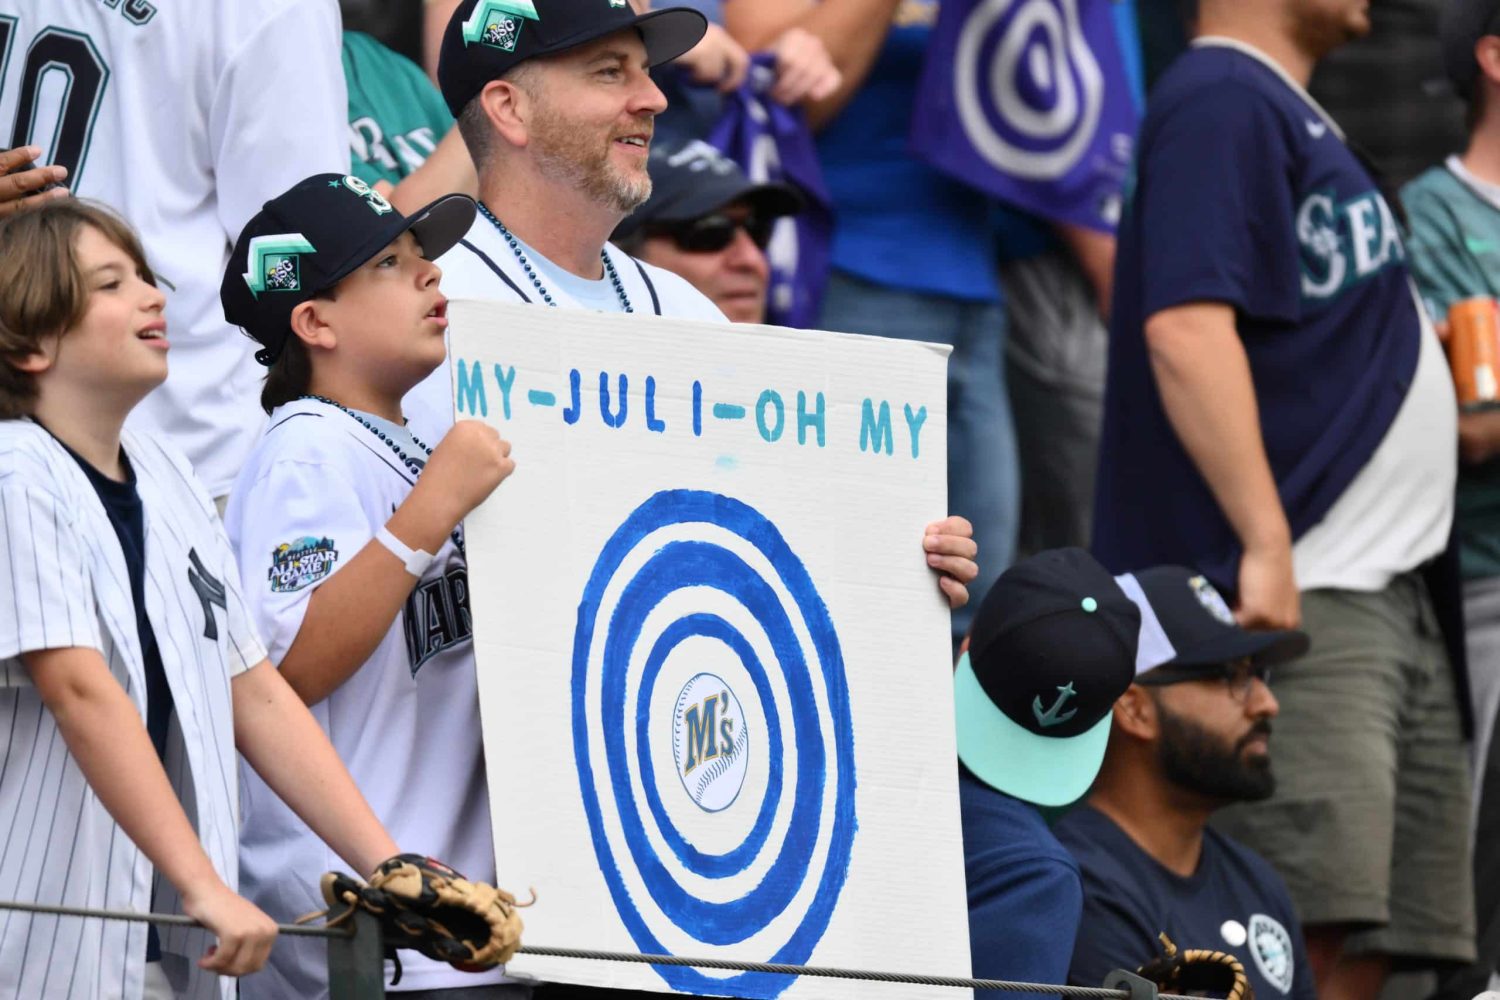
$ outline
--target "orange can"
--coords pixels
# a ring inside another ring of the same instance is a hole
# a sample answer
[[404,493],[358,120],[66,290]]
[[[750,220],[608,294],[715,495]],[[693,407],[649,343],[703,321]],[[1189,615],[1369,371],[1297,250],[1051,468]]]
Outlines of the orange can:
[[1448,311],[1449,335],[1447,351],[1460,406],[1467,411],[1500,407],[1500,304],[1490,297],[1475,297],[1455,302]]

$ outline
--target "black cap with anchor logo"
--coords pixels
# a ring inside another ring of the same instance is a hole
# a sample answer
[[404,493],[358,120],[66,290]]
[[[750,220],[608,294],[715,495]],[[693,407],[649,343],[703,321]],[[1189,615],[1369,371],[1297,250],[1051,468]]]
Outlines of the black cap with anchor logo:
[[967,653],[960,659],[954,680],[959,758],[984,783],[1022,800],[1045,806],[1065,805],[1084,795],[1097,773],[1107,743],[1112,705],[1134,680],[1141,613],[1103,566],[1079,548],[1045,551],[1010,568],[992,587],[976,614]]

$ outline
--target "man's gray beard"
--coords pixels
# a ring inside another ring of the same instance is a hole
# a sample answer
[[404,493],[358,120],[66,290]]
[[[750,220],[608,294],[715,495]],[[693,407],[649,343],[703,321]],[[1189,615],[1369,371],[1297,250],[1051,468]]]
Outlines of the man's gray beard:
[[544,174],[582,192],[592,200],[626,215],[631,213],[649,198],[653,187],[648,175],[635,180],[621,175],[609,160],[608,150],[586,149],[565,124],[560,125],[555,117],[549,114],[538,120],[532,135],[533,155]]

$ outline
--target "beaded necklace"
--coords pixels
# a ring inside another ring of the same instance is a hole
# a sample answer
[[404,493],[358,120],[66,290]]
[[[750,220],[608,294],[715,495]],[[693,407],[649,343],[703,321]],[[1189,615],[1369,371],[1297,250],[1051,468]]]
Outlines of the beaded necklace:
[[[420,460],[406,454],[397,443],[381,429],[357,413],[334,400],[323,396],[312,394],[304,394],[298,400],[313,400],[334,407],[347,415],[376,436],[392,450],[414,477],[419,476],[426,460]],[[425,444],[412,434],[412,441],[425,453],[425,457],[430,457],[433,449]]]
[[[394,440],[378,427],[349,408],[330,398],[314,394],[305,394],[299,397],[297,401],[312,400],[330,406],[343,412],[377,437],[391,449],[411,473],[414,479],[419,477],[425,465],[424,461],[416,459],[406,454]],[[451,537],[460,552],[465,553],[461,524],[451,533]],[[430,458],[434,451],[408,430],[413,442]]]
[[[479,211],[495,228],[509,247],[545,304],[556,308],[556,302],[541,281],[527,257],[518,240],[508,229],[482,202],[478,204]],[[633,314],[633,308],[619,276],[607,252],[601,247],[600,255],[606,274],[611,282],[623,312]]]

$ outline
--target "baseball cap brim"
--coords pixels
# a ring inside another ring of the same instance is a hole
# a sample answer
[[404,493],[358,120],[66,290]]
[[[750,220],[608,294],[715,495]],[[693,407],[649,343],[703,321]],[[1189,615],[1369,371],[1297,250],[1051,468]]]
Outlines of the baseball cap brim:
[[434,260],[444,254],[454,246],[468,233],[477,215],[477,204],[464,194],[449,194],[435,200],[409,216],[410,228],[420,244],[427,259]]
[[688,188],[683,196],[669,199],[658,208],[649,201],[621,223],[612,236],[616,240],[623,239],[646,226],[689,222],[741,202],[748,203],[754,213],[766,220],[798,214],[807,202],[797,189],[785,183],[747,183],[731,188],[723,188],[711,183],[696,184]]
[[1305,633],[1298,631],[1252,631],[1237,629],[1227,629],[1219,637],[1185,648],[1179,648],[1175,657],[1159,665],[1160,668],[1169,669],[1218,666],[1230,661],[1248,657],[1257,665],[1269,666],[1287,662],[1305,654],[1310,647],[1310,639]]
[[689,197],[671,206],[651,222],[672,222],[689,221],[739,202],[746,202],[765,219],[795,214],[803,208],[805,201],[798,191],[789,185],[780,183],[766,183],[758,184],[751,182],[733,191],[723,192],[704,190],[705,197]]
[[640,31],[647,52],[649,64],[653,67],[677,58],[695,47],[706,34],[708,23],[706,18],[700,11],[679,7],[656,10],[638,16],[633,25]]
[[705,35],[708,23],[704,14],[690,8],[665,8],[639,15],[629,22],[608,22],[589,26],[546,45],[542,50],[517,60],[517,64],[530,59],[562,54],[594,41],[625,31],[635,30],[640,36],[646,50],[648,66],[654,67],[675,59],[693,48]]
[[432,261],[441,256],[459,242],[472,226],[477,210],[475,202],[464,194],[450,194],[439,198],[404,218],[391,220],[394,224],[372,236],[335,269],[321,291],[332,287],[366,263],[384,247],[393,242],[406,232],[410,230],[421,246],[424,257]]
[[954,679],[957,742],[959,759],[973,774],[991,787],[1021,800],[1044,806],[1064,806],[1076,801],[1088,791],[1101,766],[1109,736],[1112,713],[1108,713],[1090,729],[1068,738],[1039,737],[1012,721],[994,703],[977,680],[966,652],[959,660]]

